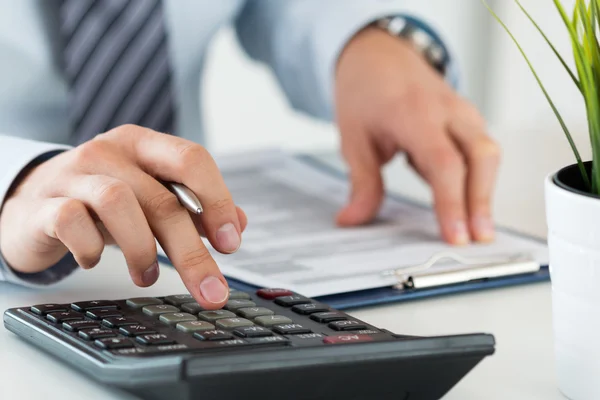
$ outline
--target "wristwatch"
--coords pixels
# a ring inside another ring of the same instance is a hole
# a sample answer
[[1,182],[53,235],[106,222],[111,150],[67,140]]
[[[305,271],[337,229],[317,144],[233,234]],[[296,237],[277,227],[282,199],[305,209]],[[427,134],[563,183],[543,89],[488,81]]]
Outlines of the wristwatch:
[[449,56],[440,39],[432,32],[412,18],[400,16],[381,18],[373,23],[374,25],[386,31],[392,35],[407,40],[427,61],[431,66],[445,76],[448,65]]

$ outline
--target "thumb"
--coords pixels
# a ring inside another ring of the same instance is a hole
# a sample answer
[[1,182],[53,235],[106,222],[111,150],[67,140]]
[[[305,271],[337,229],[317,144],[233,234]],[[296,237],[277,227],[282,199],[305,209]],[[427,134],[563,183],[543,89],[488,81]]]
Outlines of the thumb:
[[381,170],[381,164],[376,150],[370,141],[368,136],[364,134],[351,135],[349,140],[343,145],[343,154],[348,165],[351,184],[351,195],[348,203],[337,215],[337,224],[341,226],[354,226],[364,224],[372,221],[377,214],[383,199],[384,192],[384,188]]

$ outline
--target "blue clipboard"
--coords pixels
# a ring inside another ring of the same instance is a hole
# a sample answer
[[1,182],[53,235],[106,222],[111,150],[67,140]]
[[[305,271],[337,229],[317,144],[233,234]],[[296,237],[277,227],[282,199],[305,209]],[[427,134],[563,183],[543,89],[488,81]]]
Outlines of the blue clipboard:
[[[339,310],[348,310],[387,304],[396,303],[449,295],[488,290],[521,285],[538,283],[550,281],[550,273],[548,265],[541,265],[539,270],[535,272],[501,277],[483,279],[427,288],[398,288],[393,286],[315,297],[313,298]],[[335,175],[341,179],[346,179],[344,173],[317,159],[313,156],[300,154],[295,156],[304,162],[329,174]],[[257,291],[259,287],[225,276],[230,287],[241,291]],[[394,194],[387,194],[390,198],[419,207],[425,206]],[[497,228],[505,232],[541,242],[541,240],[524,235],[508,229]],[[173,266],[166,257],[159,255],[159,261],[167,265]]]

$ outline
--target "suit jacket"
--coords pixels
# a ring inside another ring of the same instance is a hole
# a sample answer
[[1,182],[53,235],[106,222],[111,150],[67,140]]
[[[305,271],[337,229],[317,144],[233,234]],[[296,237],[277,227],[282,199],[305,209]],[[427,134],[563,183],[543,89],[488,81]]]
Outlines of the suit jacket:
[[[409,0],[164,0],[176,100],[179,106],[176,117],[180,136],[202,143],[201,92],[201,79],[206,49],[214,33],[225,23],[233,23],[242,46],[249,56],[269,65],[293,108],[315,117],[330,120],[333,114],[332,91],[336,59],[348,40],[361,28],[381,17],[403,14],[409,10]],[[0,207],[16,175],[33,160],[70,148],[67,112],[67,84],[58,62],[60,58],[57,43],[57,20],[51,0],[0,0]],[[0,256],[0,279],[30,285],[54,283],[69,274],[78,267],[70,255],[53,267],[41,273],[24,275],[11,269]]]

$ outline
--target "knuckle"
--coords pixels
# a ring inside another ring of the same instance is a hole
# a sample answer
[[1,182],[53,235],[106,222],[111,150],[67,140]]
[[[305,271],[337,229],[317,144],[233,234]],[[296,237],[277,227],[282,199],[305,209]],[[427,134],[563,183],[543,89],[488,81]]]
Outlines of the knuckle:
[[226,199],[221,199],[213,202],[208,206],[209,210],[220,215],[226,214],[228,211],[233,210],[234,204],[233,205],[233,200],[229,198],[224,198]]
[[501,156],[501,151],[500,147],[496,142],[489,138],[484,139],[479,141],[477,145],[473,148],[473,158],[478,161],[482,161],[497,164],[499,163]]
[[135,246],[129,253],[124,255],[130,268],[138,270],[144,270],[150,266],[152,262],[156,259],[156,252],[154,243],[145,245],[143,244]]
[[74,199],[68,199],[59,207],[55,221],[55,231],[59,234],[72,225],[84,224],[88,216],[87,210],[83,203]]
[[465,163],[461,156],[455,150],[450,147],[436,147],[431,152],[431,157],[435,166],[440,169],[446,172],[463,175],[466,173]]
[[73,152],[74,157],[74,161],[76,165],[85,165],[99,162],[106,158],[111,152],[109,148],[110,144],[103,141],[96,140],[92,140],[78,146]]
[[204,161],[208,155],[207,150],[203,147],[197,144],[193,143],[185,143],[178,146],[177,152],[181,159],[186,165],[193,164]]
[[182,206],[176,196],[170,192],[166,191],[163,191],[151,198],[146,202],[146,206],[150,211],[153,214],[160,220],[168,220],[180,214],[182,210]]
[[131,199],[132,191],[126,183],[115,179],[106,179],[97,185],[94,189],[93,195],[100,207],[108,209],[116,208],[125,204]]
[[110,131],[108,133],[115,136],[136,136],[140,135],[143,130],[140,126],[132,124],[125,124],[114,128]]
[[179,264],[179,266],[183,272],[189,272],[195,270],[199,267],[201,267],[212,261],[212,257],[209,251],[205,247],[201,247],[190,251],[182,255]]

